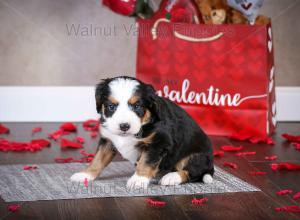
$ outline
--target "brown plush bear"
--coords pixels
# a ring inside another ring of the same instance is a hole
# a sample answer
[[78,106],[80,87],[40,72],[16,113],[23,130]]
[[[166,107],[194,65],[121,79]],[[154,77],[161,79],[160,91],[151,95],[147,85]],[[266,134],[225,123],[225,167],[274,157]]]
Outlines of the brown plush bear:
[[[227,0],[195,0],[196,3],[202,15],[202,18],[205,24],[249,24],[248,20],[247,19],[242,13],[235,9],[234,9],[227,4]],[[261,15],[257,17],[255,24],[262,25],[268,24],[270,21],[270,19],[264,16]]]

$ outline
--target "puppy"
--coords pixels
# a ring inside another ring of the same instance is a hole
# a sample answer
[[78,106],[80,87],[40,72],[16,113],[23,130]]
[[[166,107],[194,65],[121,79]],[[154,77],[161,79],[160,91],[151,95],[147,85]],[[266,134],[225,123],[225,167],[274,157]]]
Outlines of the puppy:
[[120,77],[106,79],[97,85],[95,94],[97,111],[100,115],[100,119],[101,127],[100,131],[101,135],[97,152],[92,162],[85,170],[74,174],[71,178],[72,181],[94,180],[112,160],[117,151],[126,159],[136,165],[136,170],[132,177],[127,181],[127,187],[132,189],[143,188],[147,188],[151,179],[161,175],[160,185],[176,185],[188,182],[192,182],[201,181],[205,183],[211,183],[214,171],[212,150],[211,143],[208,137],[195,122],[183,109],[167,99],[157,96],[153,87],[134,78],[122,76]]

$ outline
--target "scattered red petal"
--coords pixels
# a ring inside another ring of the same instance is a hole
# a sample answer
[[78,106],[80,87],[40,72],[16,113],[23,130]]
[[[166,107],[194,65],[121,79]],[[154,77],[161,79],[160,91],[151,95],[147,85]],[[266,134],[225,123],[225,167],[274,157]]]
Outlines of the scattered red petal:
[[77,142],[75,142],[65,139],[61,139],[60,145],[62,149],[70,148],[74,149],[78,149],[83,148],[83,145]]
[[273,156],[266,156],[265,159],[271,161],[277,160],[278,157],[275,155],[271,155]]
[[0,138],[0,151],[8,152],[9,151],[27,151],[34,152],[42,149],[50,145],[50,142],[44,139],[41,139],[33,140],[30,142],[18,142],[10,141],[6,139]]
[[70,132],[76,132],[77,130],[77,129],[76,125],[72,124],[74,123],[68,122],[66,123],[65,123],[60,126],[60,130]]
[[293,199],[299,199],[300,197],[300,192],[297,193],[293,195]]
[[229,162],[224,162],[224,164],[222,165],[229,167],[233,169],[237,169],[238,168],[237,164]]
[[95,155],[96,154],[88,153],[84,150],[81,150],[80,153],[81,154],[85,157],[94,157]]
[[87,131],[97,131],[97,133],[99,129],[99,125],[100,125],[98,120],[95,120],[91,119],[89,120],[85,120],[87,121],[83,122],[83,128]]
[[298,164],[289,163],[285,162],[286,163],[278,163],[280,164],[275,163],[270,165],[272,170],[282,170],[293,171],[300,170],[300,165]]
[[96,131],[92,131],[90,134],[91,138],[96,138],[98,134],[98,132]]
[[256,151],[251,151],[253,152],[242,152],[236,153],[236,156],[243,157],[241,156],[245,156],[256,155]]
[[37,165],[25,165],[24,167],[23,165],[23,170],[34,170],[38,168]]
[[84,182],[84,186],[87,188],[89,184],[87,177],[86,179],[85,177]]
[[8,211],[13,212],[19,211],[18,210],[22,207],[20,205],[16,204],[10,204],[12,205],[8,205]]
[[248,140],[250,142],[255,144],[260,143],[265,143],[271,145],[275,144],[272,138],[264,136],[265,137],[257,136],[253,136],[248,134],[248,131],[240,131],[240,132],[235,134],[231,136],[229,136],[229,138],[241,141],[245,141]]
[[300,143],[292,143],[295,148],[295,150],[296,150],[300,151]]
[[286,190],[282,190],[275,193],[280,196],[288,194],[291,194],[293,191],[289,189],[284,189]]
[[283,136],[282,137],[286,139],[290,142],[300,142],[300,135],[296,136],[285,133],[281,135]]
[[7,127],[0,123],[0,134],[6,134],[10,132],[9,128],[7,128]]
[[71,163],[77,161],[72,157],[63,158],[59,157],[55,157],[57,158],[54,158],[55,162],[60,163]]
[[205,204],[208,200],[208,199],[209,198],[205,197],[200,199],[193,198],[191,202],[192,204],[197,205],[201,205]]
[[243,146],[237,146],[239,147],[231,146],[221,146],[221,150],[228,152],[235,152],[239,151],[243,149]]
[[85,139],[83,137],[77,136],[76,139],[77,142],[83,144],[85,143]]
[[291,206],[287,206],[279,207],[275,208],[275,211],[279,211],[277,212],[283,211],[296,213],[300,213],[300,206],[293,205]]
[[166,202],[162,201],[158,201],[151,199],[146,199],[145,201],[149,204],[147,205],[153,206],[157,206],[161,207],[166,205]]
[[225,153],[223,152],[225,151],[216,151],[213,153],[214,157],[223,157]]
[[63,131],[62,130],[58,130],[53,132],[48,134],[48,136],[50,139],[57,140],[63,135]]
[[265,143],[269,145],[273,145],[275,144],[274,140],[270,137],[253,137],[249,139],[250,142],[254,144],[263,143]]
[[34,134],[42,131],[42,127],[36,127],[32,129],[32,135],[34,135]]
[[250,171],[249,174],[253,176],[260,176],[268,174],[266,173],[268,172],[258,171]]

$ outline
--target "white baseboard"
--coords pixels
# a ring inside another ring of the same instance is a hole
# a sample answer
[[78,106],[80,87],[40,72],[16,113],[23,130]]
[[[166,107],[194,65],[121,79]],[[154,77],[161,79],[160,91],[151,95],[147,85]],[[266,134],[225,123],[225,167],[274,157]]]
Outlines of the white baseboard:
[[[83,121],[90,118],[98,118],[95,107],[94,92],[94,87],[89,87],[0,87],[0,122],[51,122],[74,121]],[[278,121],[300,121],[300,87],[276,87],[277,103]]]

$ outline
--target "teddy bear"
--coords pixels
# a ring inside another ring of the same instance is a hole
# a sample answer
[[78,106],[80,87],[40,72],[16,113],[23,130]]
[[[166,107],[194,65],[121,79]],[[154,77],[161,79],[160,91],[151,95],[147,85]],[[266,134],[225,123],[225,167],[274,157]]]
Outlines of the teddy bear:
[[[249,22],[245,16],[239,11],[231,7],[227,4],[227,0],[195,0],[196,3],[202,16],[202,20],[203,20],[205,24],[249,24]],[[264,25],[269,23],[270,19],[269,18],[265,16],[259,15],[256,19],[256,20],[255,24],[260,25]]]

